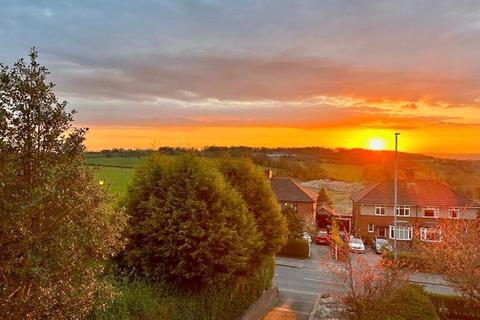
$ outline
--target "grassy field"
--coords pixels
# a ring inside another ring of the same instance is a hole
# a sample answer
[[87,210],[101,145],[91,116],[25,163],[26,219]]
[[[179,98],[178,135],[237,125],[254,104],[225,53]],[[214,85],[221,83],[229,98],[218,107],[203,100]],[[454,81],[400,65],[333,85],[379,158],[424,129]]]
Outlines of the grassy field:
[[104,167],[98,166],[93,167],[96,176],[99,182],[103,181],[107,187],[108,186],[111,192],[116,195],[119,196],[123,195],[127,190],[129,183],[133,180],[134,170],[133,168]]
[[143,162],[145,158],[129,157],[113,157],[109,158],[105,157],[87,157],[86,156],[85,161],[88,165],[111,166],[126,167],[133,168],[137,166]]
[[322,167],[331,178],[338,180],[349,182],[361,182],[363,179],[363,172],[364,168],[362,166],[346,165],[342,164],[326,163],[322,163]]
[[117,196],[122,196],[127,190],[129,184],[133,178],[135,167],[141,164],[145,158],[131,157],[86,157],[85,162],[94,169],[98,182],[103,181],[107,187],[108,186],[113,194]]

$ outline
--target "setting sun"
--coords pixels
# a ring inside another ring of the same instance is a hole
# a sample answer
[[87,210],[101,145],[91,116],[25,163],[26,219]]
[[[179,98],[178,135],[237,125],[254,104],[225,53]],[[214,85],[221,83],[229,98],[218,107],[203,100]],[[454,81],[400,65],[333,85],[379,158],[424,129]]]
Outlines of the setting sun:
[[383,150],[384,148],[384,142],[382,139],[376,138],[372,138],[374,139],[370,139],[368,143],[368,148],[371,150]]

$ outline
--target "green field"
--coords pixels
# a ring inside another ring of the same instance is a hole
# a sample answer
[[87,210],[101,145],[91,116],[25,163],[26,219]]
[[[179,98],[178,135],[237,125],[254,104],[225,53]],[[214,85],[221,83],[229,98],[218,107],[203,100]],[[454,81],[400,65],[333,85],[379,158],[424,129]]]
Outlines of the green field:
[[336,180],[344,181],[349,182],[361,182],[363,179],[363,173],[364,167],[360,166],[349,165],[330,163],[322,163],[322,167],[330,177]]
[[122,196],[127,190],[129,184],[132,180],[135,172],[135,167],[141,164],[145,158],[131,157],[86,157],[85,161],[87,165],[91,166],[95,172],[95,175],[99,182],[103,181],[113,194],[117,196]]
[[145,158],[129,157],[109,157],[111,158],[103,157],[86,157],[85,162],[89,165],[111,166],[126,167],[133,168],[139,165],[143,162]]
[[95,175],[99,182],[103,181],[113,194],[120,196],[124,194],[127,190],[129,183],[132,181],[134,173],[134,169],[132,168],[103,167],[96,166],[92,168],[95,170]]

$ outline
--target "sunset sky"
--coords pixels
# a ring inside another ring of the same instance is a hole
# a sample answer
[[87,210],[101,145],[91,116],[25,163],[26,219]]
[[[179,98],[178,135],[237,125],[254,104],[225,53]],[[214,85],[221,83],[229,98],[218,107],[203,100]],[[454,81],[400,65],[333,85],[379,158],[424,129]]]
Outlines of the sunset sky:
[[300,1],[282,0],[260,1],[180,1],[0,1],[0,62],[11,65],[18,57],[25,57],[31,46],[39,48],[41,62],[50,68],[57,94],[77,110],[76,125],[90,127],[87,144],[90,150],[115,147],[134,148],[158,147],[164,145],[198,147],[209,145],[300,146],[392,148],[394,131],[401,131],[400,148],[404,151],[419,152],[480,153],[480,1]]

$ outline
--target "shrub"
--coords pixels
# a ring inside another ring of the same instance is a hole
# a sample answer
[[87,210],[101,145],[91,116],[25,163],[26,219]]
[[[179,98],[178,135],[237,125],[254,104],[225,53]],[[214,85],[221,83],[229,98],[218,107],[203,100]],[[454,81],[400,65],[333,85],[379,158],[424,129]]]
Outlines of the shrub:
[[[409,269],[416,270],[423,272],[431,272],[430,264],[428,262],[428,257],[427,257],[420,253],[411,251],[399,251],[397,254],[397,259],[400,267]],[[386,259],[394,260],[394,254],[390,251],[385,254]]]
[[439,316],[443,319],[475,320],[480,319],[480,308],[473,306],[469,304],[467,299],[459,296],[455,296],[438,294],[428,293],[429,297],[436,309]]
[[130,215],[128,237],[129,241],[124,257],[128,265],[139,274],[160,281],[185,288],[201,289],[211,285],[219,286],[234,282],[243,275],[251,275],[256,270],[250,266],[254,254],[263,243],[257,231],[253,216],[247,209],[240,195],[224,180],[222,175],[206,161],[188,153],[174,158],[153,157],[137,172],[132,186],[129,190],[126,201],[126,212]]
[[435,308],[422,287],[413,284],[409,284],[396,288],[377,299],[358,299],[351,301],[351,305],[355,306],[356,313],[350,315],[350,319],[361,320],[375,320],[380,318],[384,319],[407,320],[433,320],[438,319]]
[[240,193],[248,208],[253,213],[256,222],[257,228],[264,242],[259,253],[264,256],[270,256],[276,253],[285,245],[288,232],[286,221],[279,209],[275,196],[263,172],[258,168],[253,165],[250,159],[243,158],[241,159],[222,159],[218,161],[218,167],[225,177],[228,182]]
[[306,228],[305,224],[294,209],[289,207],[287,207],[282,210],[282,213],[285,217],[287,222],[288,230],[288,239],[301,239],[302,235]]
[[278,254],[280,255],[296,257],[303,258],[307,258],[309,257],[310,245],[308,241],[304,239],[289,239],[286,245],[282,248]]
[[210,289],[192,293],[151,283],[141,279],[120,281],[117,285],[121,293],[103,309],[99,307],[89,315],[88,320],[116,320],[139,319],[200,320],[226,320],[237,319],[251,304],[257,300],[266,289],[270,288],[274,270],[274,260],[272,256],[263,261],[257,272],[251,277],[245,277],[235,285],[229,285],[222,288]]

